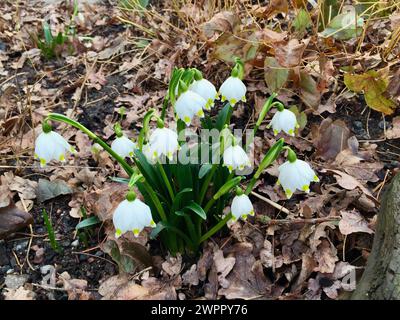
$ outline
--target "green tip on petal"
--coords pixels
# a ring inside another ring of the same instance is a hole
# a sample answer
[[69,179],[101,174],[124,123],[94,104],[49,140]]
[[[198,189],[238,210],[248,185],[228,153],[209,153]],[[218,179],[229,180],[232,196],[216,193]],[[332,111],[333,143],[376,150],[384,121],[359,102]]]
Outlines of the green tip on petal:
[[313,180],[315,182],[319,182],[319,177],[318,179],[317,175],[314,175]]
[[250,216],[254,216],[255,215],[254,210],[251,210],[249,214]]
[[294,135],[294,130],[292,129],[291,128],[288,132],[289,135]]
[[120,229],[116,229],[115,235],[117,238],[121,236],[122,234],[121,230]]
[[40,163],[41,167],[44,167],[46,164],[46,160],[42,158],[40,158]]
[[185,123],[190,123],[191,121],[190,117],[189,116],[185,116],[183,120],[184,120]]
[[223,94],[221,97],[221,102],[225,102],[227,100],[225,96]]
[[302,188],[303,191],[308,192],[309,190],[309,185],[303,185]]
[[275,129],[273,131],[275,137],[278,133],[279,133],[277,129]]
[[246,220],[247,218],[247,214],[244,214],[241,216],[243,220]]
[[237,102],[237,100],[233,98],[229,100],[230,105],[232,106],[236,104]]
[[154,228],[156,227],[156,224],[153,219],[152,221],[151,219],[150,226]]
[[138,236],[140,232],[139,229],[133,229],[132,231],[135,237],[137,237]]
[[292,197],[291,196],[293,195],[293,192],[291,190],[287,189],[286,188],[285,193],[288,199]]

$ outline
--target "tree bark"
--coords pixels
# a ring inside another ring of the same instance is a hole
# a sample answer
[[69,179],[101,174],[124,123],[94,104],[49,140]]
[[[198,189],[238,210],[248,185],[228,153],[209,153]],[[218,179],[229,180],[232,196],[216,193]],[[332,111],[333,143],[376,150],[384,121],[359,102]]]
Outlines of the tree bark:
[[381,209],[378,218],[376,230],[372,250],[368,259],[366,268],[359,283],[356,284],[356,289],[350,298],[354,300],[396,300],[400,299],[400,172],[393,179],[383,197],[381,204]]

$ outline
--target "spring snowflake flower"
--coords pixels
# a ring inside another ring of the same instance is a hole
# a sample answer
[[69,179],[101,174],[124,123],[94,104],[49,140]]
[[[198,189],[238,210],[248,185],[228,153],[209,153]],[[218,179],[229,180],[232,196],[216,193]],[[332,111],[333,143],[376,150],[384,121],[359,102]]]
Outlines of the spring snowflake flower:
[[234,145],[227,148],[225,150],[223,154],[223,159],[224,165],[228,168],[230,173],[231,172],[238,169],[242,171],[245,167],[249,167],[251,166],[250,161],[245,151],[238,145]]
[[73,147],[59,134],[51,130],[48,126],[37,138],[35,142],[35,150],[34,157],[40,160],[40,166],[43,167],[52,160],[58,160],[64,162],[67,151],[74,153],[75,151]]
[[240,195],[236,195],[233,199],[231,207],[232,217],[233,220],[237,220],[241,217],[244,221],[246,219],[248,215],[253,216],[254,216],[254,209],[252,204],[249,198],[246,194],[242,194]]
[[247,90],[245,85],[244,84],[238,77],[230,76],[229,78],[224,81],[219,90],[219,94],[221,95],[221,102],[228,101],[232,107],[238,102],[241,100],[241,101],[245,102],[246,100],[245,95]]
[[290,159],[287,161],[278,168],[279,172],[278,182],[284,190],[288,199],[292,196],[296,189],[301,190],[307,193],[309,192],[309,188],[310,182],[318,182],[319,180],[317,176],[308,163],[304,161],[296,159]]
[[172,160],[175,152],[179,149],[178,138],[177,133],[171,129],[165,128],[156,128],[149,138],[148,148],[149,148],[146,152],[153,160],[158,159],[164,154],[168,159]]
[[218,95],[215,86],[209,81],[203,78],[199,80],[196,80],[189,86],[189,90],[194,92],[201,96],[204,100],[205,99],[206,103],[204,107],[206,110],[210,110],[214,105],[214,100],[218,98]]
[[134,193],[128,192],[127,199],[121,202],[116,209],[113,216],[113,223],[116,230],[115,236],[118,238],[123,234],[129,231],[132,231],[136,238],[142,230],[146,227],[154,227],[156,226],[152,218],[150,207],[137,198]]
[[295,134],[295,129],[299,127],[296,116],[292,111],[285,109],[281,109],[283,110],[278,110],[273,117],[268,127],[269,129],[272,125],[274,135],[276,135],[280,132],[283,131],[289,135],[294,136]]
[[133,141],[126,137],[127,136],[121,135],[123,136],[118,137],[112,142],[111,146],[112,150],[116,152],[119,155],[124,158],[133,156],[136,145]]
[[207,101],[202,97],[198,94],[190,90],[188,90],[181,94],[175,104],[175,110],[177,114],[179,119],[183,120],[187,126],[191,123],[193,117],[196,115],[201,118],[204,117],[204,113],[203,108],[206,108]]

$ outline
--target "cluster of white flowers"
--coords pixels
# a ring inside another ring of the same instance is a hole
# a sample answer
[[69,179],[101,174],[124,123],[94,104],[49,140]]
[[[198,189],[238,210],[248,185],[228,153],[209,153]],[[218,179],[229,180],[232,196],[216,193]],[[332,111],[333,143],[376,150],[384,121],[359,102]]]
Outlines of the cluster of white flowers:
[[196,116],[200,118],[204,117],[204,110],[210,110],[214,105],[215,100],[221,95],[221,102],[228,101],[232,107],[240,100],[245,101],[246,87],[242,81],[237,77],[230,76],[221,86],[218,93],[213,83],[201,77],[189,85],[188,89],[179,96],[175,104],[175,110],[178,118],[185,122],[188,127],[191,123],[192,119]]
[[[246,101],[246,85],[234,74],[224,81],[218,92],[213,84],[197,74],[196,78],[179,96],[174,106],[177,117],[189,125],[195,116],[204,117],[204,110],[210,110],[214,105],[214,101],[220,97],[222,102],[227,101],[232,107],[240,101]],[[131,230],[136,237],[145,227],[151,227],[155,226],[149,206],[139,200],[133,192],[129,192],[126,199],[119,204],[113,215],[113,222],[116,229],[116,237],[120,236]],[[309,192],[310,181],[318,182],[319,180],[315,173],[307,163],[297,159],[293,152],[289,148],[288,161],[279,167],[279,176],[278,181],[282,186],[288,199],[297,190]],[[163,126],[163,122],[157,126],[148,139],[148,143],[143,146],[142,151],[148,160],[154,164],[163,156],[171,160],[179,148],[178,137],[176,132]],[[67,151],[74,152],[73,147],[61,136],[57,133],[52,131],[50,126],[45,122],[43,126],[43,131],[36,140],[35,151],[35,157],[40,160],[40,165],[45,166],[51,159],[65,161]],[[223,165],[227,167],[230,172],[243,169],[251,166],[249,158],[245,151],[238,145],[233,137],[232,145],[227,146],[223,152]],[[289,135],[293,136],[298,126],[296,115],[280,105],[270,123],[275,135],[282,131]],[[254,209],[249,197],[239,189],[231,204],[232,220],[245,219],[249,216],[254,216]],[[134,156],[134,152],[137,147],[136,143],[124,135],[120,130],[116,130],[117,136],[111,145],[112,150],[123,158]]]

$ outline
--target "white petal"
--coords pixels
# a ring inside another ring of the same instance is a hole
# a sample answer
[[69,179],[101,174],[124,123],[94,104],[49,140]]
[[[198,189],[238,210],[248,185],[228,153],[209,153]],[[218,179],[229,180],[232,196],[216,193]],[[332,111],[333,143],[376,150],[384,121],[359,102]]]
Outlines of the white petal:
[[238,145],[234,145],[236,146],[231,146],[229,147],[225,150],[223,155],[224,165],[227,166],[230,171],[238,169],[241,170],[245,167],[249,167],[250,165],[250,161],[247,155],[243,149]]
[[217,95],[217,92],[215,86],[209,81],[205,79],[200,79],[202,80],[195,81],[189,86],[189,90],[190,90],[196,93],[202,97],[206,102],[205,109],[210,109],[213,105],[214,107],[214,101]]
[[66,152],[68,151],[72,151],[73,149],[69,143],[60,135],[55,132],[51,131],[47,133],[43,132],[36,138],[35,144],[35,155],[41,160],[41,165],[45,165],[48,162],[54,159],[64,161]]
[[131,157],[136,147],[136,144],[131,140],[125,136],[120,136],[122,137],[118,137],[112,142],[111,147],[113,151],[114,151],[122,157],[124,158],[127,157]]
[[253,206],[248,196],[244,194],[243,194],[239,196],[235,196],[232,202],[231,209],[232,215],[233,215],[235,219],[243,218],[244,219],[249,215],[254,215],[254,211]]
[[296,189],[304,191],[309,193],[309,188],[310,182],[314,181],[318,181],[318,179],[308,163],[298,159],[292,163],[288,161],[283,164],[279,167],[279,181],[285,191],[286,195],[290,198],[291,194],[295,192]]
[[179,119],[183,120],[188,126],[195,115],[202,117],[204,116],[203,108],[206,106],[207,101],[198,94],[190,90],[188,90],[180,95],[175,104],[175,110],[177,114]]
[[153,226],[154,224],[149,206],[148,206],[139,199],[135,199],[134,201],[125,200],[120,203],[114,213],[113,218],[113,222],[116,229],[116,235],[119,236],[126,232],[130,231],[134,232],[135,237],[142,231],[144,227]]
[[233,107],[239,100],[245,101],[245,95],[247,90],[246,87],[240,79],[236,77],[232,77],[227,78],[221,86],[219,90],[219,92],[221,95],[222,102],[223,101],[227,100]]
[[288,134],[290,135],[294,135],[294,132],[296,128],[297,122],[296,115],[292,112],[289,110],[285,109],[281,112],[280,119],[280,125],[283,131]]
[[158,158],[164,155],[170,159],[171,159],[174,153],[178,150],[179,146],[177,133],[171,129],[165,128],[157,128],[152,134],[149,139],[149,147],[152,158]]

